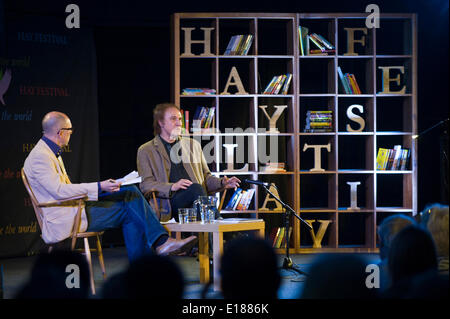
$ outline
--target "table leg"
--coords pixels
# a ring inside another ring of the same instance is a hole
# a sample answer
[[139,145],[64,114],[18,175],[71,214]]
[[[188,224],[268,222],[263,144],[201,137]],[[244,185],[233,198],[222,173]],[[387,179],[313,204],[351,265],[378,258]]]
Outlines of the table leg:
[[200,283],[204,284],[208,283],[210,279],[209,266],[209,250],[208,237],[208,233],[199,232],[199,254],[200,278]]
[[265,238],[265,231],[264,227],[262,228],[260,228],[257,233],[258,233],[259,237],[263,239]]
[[219,271],[220,265],[220,259],[223,252],[223,232],[213,232],[213,260],[214,282],[214,291],[216,291],[220,290],[220,275]]

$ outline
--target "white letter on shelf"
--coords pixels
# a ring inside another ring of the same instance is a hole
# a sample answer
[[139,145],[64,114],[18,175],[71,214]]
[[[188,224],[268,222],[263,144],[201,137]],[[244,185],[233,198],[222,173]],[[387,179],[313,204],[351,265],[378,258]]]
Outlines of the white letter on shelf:
[[346,56],[357,56],[358,54],[354,52],[354,45],[355,43],[359,43],[363,46],[365,46],[365,36],[362,36],[361,39],[355,40],[354,37],[354,32],[357,31],[363,31],[366,36],[367,34],[367,28],[344,28],[345,31],[346,29],[347,35],[347,52],[343,54]]
[[357,207],[357,186],[361,184],[361,182],[347,182],[348,186],[349,184],[351,188],[350,201],[351,199],[351,207],[347,208],[349,210],[358,210],[361,208]]
[[314,159],[315,165],[314,163],[314,168],[310,169],[310,171],[315,172],[321,172],[325,171],[325,170],[321,168],[321,150],[322,148],[326,148],[329,153],[331,150],[331,144],[329,143],[326,145],[308,145],[306,142],[304,145],[303,152],[310,148],[314,148],[315,153],[314,154]]
[[211,52],[211,44],[210,46],[211,38],[211,31],[215,29],[213,28],[199,28],[204,31],[204,40],[192,40],[191,37],[191,32],[196,28],[189,28],[185,27],[187,28],[181,28],[184,32],[185,36],[184,43],[184,51],[185,52],[180,55],[184,57],[189,56],[194,56],[196,55],[192,54],[191,49],[192,43],[203,43],[204,45],[204,50],[202,54],[199,55],[202,56],[214,56]]
[[350,125],[351,124],[347,124],[346,128],[348,132],[362,132],[365,127],[365,120],[361,117],[360,116],[353,113],[352,111],[355,107],[356,108],[362,113],[364,112],[364,110],[363,106],[356,104],[349,106],[347,110],[347,117],[351,120],[360,124],[360,128],[356,130],[353,130]]
[[276,123],[279,118],[283,112],[287,107],[287,105],[275,105],[273,106],[277,109],[276,110],[272,116],[271,118],[266,111],[267,105],[259,105],[259,108],[262,109],[262,110],[266,117],[269,121],[269,129],[268,133],[280,133],[276,126]]
[[393,69],[399,69],[402,74],[404,74],[404,66],[390,66],[384,67],[380,66],[377,68],[382,69],[383,73],[382,81],[383,91],[380,93],[387,94],[405,94],[406,89],[406,85],[403,86],[401,90],[397,91],[390,91],[390,82],[394,82],[398,85],[400,85],[400,74],[395,78],[390,78],[390,70]]
[[[236,86],[238,91],[236,94],[246,95],[248,94],[245,90],[243,86],[242,82],[238,73],[236,67],[233,66],[229,75],[224,91],[219,94],[224,95],[229,95],[231,94],[227,91],[230,85],[234,85]],[[231,81],[233,78],[233,82]]]

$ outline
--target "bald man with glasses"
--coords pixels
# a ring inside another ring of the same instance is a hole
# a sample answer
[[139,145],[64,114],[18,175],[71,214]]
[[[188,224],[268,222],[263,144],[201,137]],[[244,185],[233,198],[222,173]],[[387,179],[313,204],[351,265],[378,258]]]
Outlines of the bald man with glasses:
[[[80,231],[101,231],[113,228],[122,228],[128,257],[131,262],[146,254],[155,252],[160,255],[171,255],[190,250],[197,241],[195,235],[182,240],[176,240],[169,238],[168,234],[158,220],[154,212],[136,186],[128,186],[122,187],[116,180],[108,179],[100,182],[72,184],[67,174],[61,156],[62,148],[68,145],[73,129],[72,124],[68,116],[63,113],[54,111],[45,115],[42,121],[43,135],[26,159],[24,165],[24,170],[34,194],[39,202],[47,202],[87,194],[88,199],[82,213]],[[53,244],[64,240],[70,237],[73,227],[77,206],[65,206],[61,207],[49,207],[43,208],[42,238],[48,244]]]

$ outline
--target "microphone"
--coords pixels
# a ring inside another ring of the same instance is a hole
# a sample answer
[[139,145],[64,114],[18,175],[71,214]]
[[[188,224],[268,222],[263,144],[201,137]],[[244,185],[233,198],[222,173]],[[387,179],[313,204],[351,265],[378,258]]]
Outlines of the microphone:
[[243,181],[250,184],[253,184],[261,186],[266,186],[266,187],[270,185],[269,183],[264,182],[256,180],[252,180],[246,179]]

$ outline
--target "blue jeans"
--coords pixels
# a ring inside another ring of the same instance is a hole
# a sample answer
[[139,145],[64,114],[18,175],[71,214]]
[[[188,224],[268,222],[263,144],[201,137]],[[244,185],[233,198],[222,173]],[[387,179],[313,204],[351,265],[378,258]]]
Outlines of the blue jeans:
[[135,185],[121,187],[118,192],[110,193],[103,193],[99,194],[98,201],[90,201],[86,202],[86,213],[88,220],[88,226],[87,231],[103,231],[109,229],[121,227],[122,229],[128,256],[130,262],[134,261],[145,254],[153,253],[152,246],[162,235],[168,235],[168,234],[157,218],[154,212],[142,194]]

